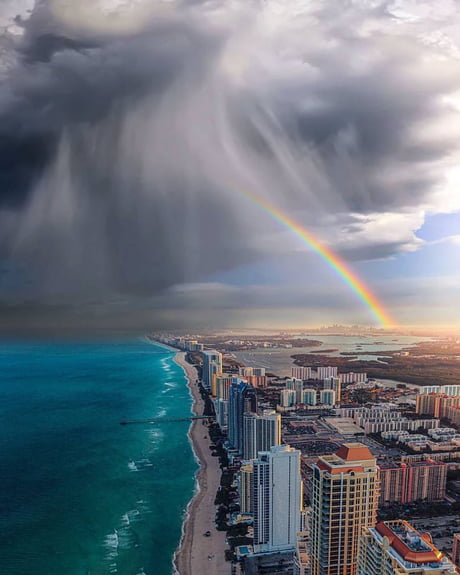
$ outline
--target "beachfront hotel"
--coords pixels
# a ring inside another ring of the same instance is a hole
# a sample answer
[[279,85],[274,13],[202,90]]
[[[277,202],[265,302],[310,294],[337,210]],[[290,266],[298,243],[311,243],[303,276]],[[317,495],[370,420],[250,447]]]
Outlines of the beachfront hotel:
[[233,378],[229,391],[228,410],[228,435],[229,441],[232,447],[242,454],[243,448],[243,439],[244,435],[243,424],[243,417],[245,413],[256,413],[257,409],[257,398],[256,393],[253,387],[249,385],[243,380],[239,378]]
[[231,374],[223,373],[219,373],[214,375],[211,387],[211,395],[217,397],[218,401],[221,399],[227,401],[229,396],[229,390],[231,383],[235,376]]
[[379,490],[378,485],[378,473],[376,461],[367,447],[359,443],[346,443],[341,446],[335,454],[322,456],[313,467],[313,473],[311,487],[311,520],[310,545],[311,575],[356,575],[356,564],[361,536],[364,529],[375,525]]
[[457,573],[455,565],[433,545],[430,534],[420,533],[406,521],[400,520],[379,522],[375,527],[367,528],[361,538],[357,575],[445,575]]
[[243,443],[242,456],[244,460],[249,460],[257,458],[259,451],[268,451],[272,446],[281,445],[281,415],[273,411],[267,411],[261,415],[253,413],[245,413],[243,416]]
[[267,553],[281,551],[294,551],[297,543],[297,535],[301,528],[302,490],[302,482],[300,470],[300,451],[286,445],[272,446],[268,452],[260,452],[257,459],[252,461],[252,468],[251,505],[253,514],[254,540],[254,553]]

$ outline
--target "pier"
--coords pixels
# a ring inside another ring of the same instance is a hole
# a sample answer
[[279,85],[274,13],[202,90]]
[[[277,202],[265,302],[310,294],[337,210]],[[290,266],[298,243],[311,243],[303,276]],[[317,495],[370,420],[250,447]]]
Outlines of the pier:
[[148,419],[128,420],[120,421],[120,425],[142,424],[151,423],[170,423],[190,421],[197,420],[214,420],[216,416],[208,415],[204,415],[200,416],[192,416],[180,418],[154,418]]

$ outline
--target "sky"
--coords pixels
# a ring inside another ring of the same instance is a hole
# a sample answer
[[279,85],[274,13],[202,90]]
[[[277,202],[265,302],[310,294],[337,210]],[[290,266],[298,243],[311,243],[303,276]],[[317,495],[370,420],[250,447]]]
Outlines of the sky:
[[181,329],[220,327],[309,327],[333,323],[380,325],[369,306],[326,261],[262,205],[269,205],[307,231],[349,267],[397,326],[460,328],[460,8],[455,0],[336,0],[78,0],[3,0],[0,4],[0,332],[37,333],[41,331]]

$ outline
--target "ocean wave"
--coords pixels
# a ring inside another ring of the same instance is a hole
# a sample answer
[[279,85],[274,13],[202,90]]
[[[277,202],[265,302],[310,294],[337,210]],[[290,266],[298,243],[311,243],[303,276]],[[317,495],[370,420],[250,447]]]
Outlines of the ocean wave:
[[130,521],[129,517],[127,513],[125,513],[122,517],[121,523],[123,524],[121,525],[130,525]]
[[164,438],[164,432],[163,432],[158,429],[150,429],[152,430],[148,430],[148,435],[154,444],[159,444]]
[[116,529],[112,533],[108,534],[104,539],[105,559],[108,563],[108,568],[110,573],[117,573],[117,565],[116,561],[118,557],[119,537]]
[[135,545],[135,537],[131,529],[130,525],[126,525],[118,530],[118,550],[127,550],[132,549]]
[[114,549],[118,548],[119,539],[117,530],[115,528],[114,532],[113,532],[109,534],[105,537],[104,542],[105,546],[110,549]]

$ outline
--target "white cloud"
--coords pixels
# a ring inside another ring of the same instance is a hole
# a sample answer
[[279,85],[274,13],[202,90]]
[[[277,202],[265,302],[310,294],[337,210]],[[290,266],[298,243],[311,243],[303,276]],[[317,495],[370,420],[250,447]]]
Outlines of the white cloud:
[[36,0],[3,0],[0,4],[0,33],[7,33],[15,35],[23,35],[23,27],[18,24],[18,19],[22,22],[27,21],[34,9],[36,4]]

